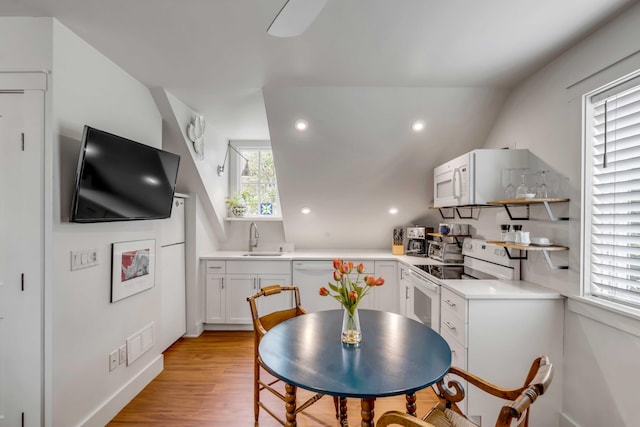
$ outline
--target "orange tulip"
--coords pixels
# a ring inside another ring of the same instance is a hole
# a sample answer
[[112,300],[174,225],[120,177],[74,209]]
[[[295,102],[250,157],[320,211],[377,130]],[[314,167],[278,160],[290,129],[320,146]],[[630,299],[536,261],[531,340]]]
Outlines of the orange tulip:
[[357,271],[360,275],[361,274],[364,272],[364,265],[365,264],[361,263],[360,264],[359,263],[357,267]]
[[383,278],[382,277],[378,277],[375,281],[374,287],[375,286],[382,286],[385,282]]
[[374,286],[373,283],[375,280],[373,276],[370,276],[368,275],[364,277],[364,281],[366,285],[370,286]]
[[350,272],[349,267],[350,266],[346,263],[344,263],[343,265],[342,263],[341,269],[342,273],[347,274]]
[[333,274],[335,282],[336,281],[341,281],[343,276],[343,274],[338,270],[334,270],[334,274]]
[[358,296],[357,292],[354,290],[352,291],[350,291],[348,295],[349,299],[354,303],[357,302]]
[[329,295],[329,290],[327,288],[323,287],[322,286],[319,290],[319,295],[321,296],[325,296]]
[[333,262],[333,267],[336,269],[341,268],[342,264],[342,260],[338,259],[334,259]]
[[353,269],[354,265],[355,264],[351,261],[348,262],[349,268],[349,273],[351,273]]

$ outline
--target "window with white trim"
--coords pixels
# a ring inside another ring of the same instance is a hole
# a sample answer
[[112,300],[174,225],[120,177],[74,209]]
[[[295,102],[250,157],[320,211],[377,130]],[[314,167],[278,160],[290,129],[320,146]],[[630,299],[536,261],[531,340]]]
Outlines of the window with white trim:
[[585,125],[584,216],[583,262],[584,268],[584,290],[586,294],[611,300],[640,308],[640,73],[584,96]]
[[281,214],[275,167],[272,150],[269,141],[237,141],[230,143],[238,150],[233,160],[235,166],[231,168],[230,181],[230,194],[236,194],[243,195],[247,206],[246,216],[253,217],[263,217],[280,218]]

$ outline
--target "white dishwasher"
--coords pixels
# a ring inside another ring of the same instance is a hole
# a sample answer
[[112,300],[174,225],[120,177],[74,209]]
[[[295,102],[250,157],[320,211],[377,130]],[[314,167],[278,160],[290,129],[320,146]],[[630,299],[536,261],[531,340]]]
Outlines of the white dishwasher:
[[[306,260],[302,261],[293,261],[292,281],[293,285],[299,287],[301,296],[301,306],[308,312],[314,312],[341,308],[340,302],[329,296],[319,296],[319,288],[326,287],[328,282],[335,283],[333,280],[333,273],[334,269],[332,260]],[[360,308],[373,308],[373,295],[369,295],[357,306]],[[365,264],[365,270],[372,270],[373,265],[373,261],[353,260],[355,266],[361,263]],[[354,272],[351,274],[354,281],[357,275],[354,266]],[[361,277],[362,281],[365,274],[374,274],[366,272]]]

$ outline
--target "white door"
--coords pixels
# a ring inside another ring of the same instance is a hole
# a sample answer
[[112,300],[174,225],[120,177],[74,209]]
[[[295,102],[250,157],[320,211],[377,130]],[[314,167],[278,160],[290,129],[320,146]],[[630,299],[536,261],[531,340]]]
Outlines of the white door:
[[24,93],[0,93],[0,220],[0,427],[42,425],[41,397],[43,341],[42,337],[43,227],[43,192],[42,131],[43,93],[36,91]]
[[185,245],[182,243],[161,248],[162,254],[162,260],[160,268],[161,274],[161,314],[162,326],[161,347],[163,351],[185,334],[186,330],[185,271]]

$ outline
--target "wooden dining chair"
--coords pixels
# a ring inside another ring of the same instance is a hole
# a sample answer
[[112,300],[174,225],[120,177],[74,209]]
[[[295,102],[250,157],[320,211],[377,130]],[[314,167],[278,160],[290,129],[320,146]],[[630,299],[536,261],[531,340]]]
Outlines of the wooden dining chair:
[[[258,426],[259,412],[260,408],[264,409],[270,415],[284,425],[284,420],[267,407],[260,399],[260,392],[266,390],[272,393],[285,403],[285,395],[273,387],[280,380],[276,379],[269,382],[261,381],[260,374],[264,366],[259,354],[258,349],[261,339],[271,328],[284,321],[294,317],[306,314],[300,303],[300,295],[298,287],[290,286],[271,285],[263,288],[255,294],[247,298],[249,302],[253,321],[254,337],[254,407],[255,425]],[[258,310],[257,300],[279,294],[283,292],[291,292],[295,301],[293,307],[265,314],[261,316]],[[336,418],[346,419],[346,400],[333,397],[336,414]],[[304,410],[324,396],[318,393],[297,407],[296,414]]]
[[[540,356],[533,361],[523,386],[515,389],[505,389],[494,385],[482,379],[459,368],[451,367],[449,373],[457,375],[471,384],[492,395],[508,401],[500,410],[495,425],[497,427],[515,426],[524,427],[528,426],[530,406],[543,394],[550,385],[553,375],[553,367],[546,356]],[[433,386],[440,402],[421,419],[396,411],[390,411],[383,414],[377,422],[376,427],[396,426],[415,427],[478,427],[465,416],[457,405],[465,396],[464,389],[458,381],[450,380],[445,385],[445,378]]]

